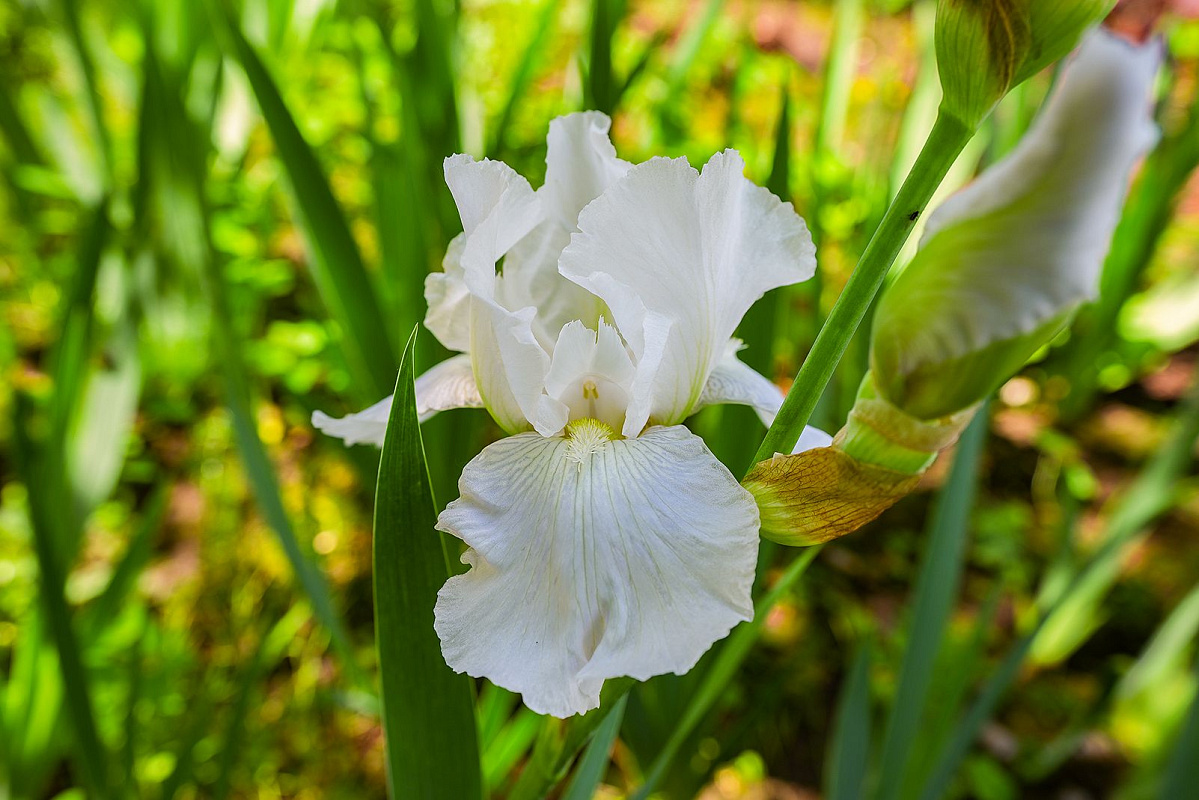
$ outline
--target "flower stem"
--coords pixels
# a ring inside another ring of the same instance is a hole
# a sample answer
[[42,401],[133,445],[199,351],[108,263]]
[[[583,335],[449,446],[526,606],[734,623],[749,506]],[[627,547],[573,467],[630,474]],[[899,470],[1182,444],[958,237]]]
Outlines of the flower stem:
[[940,113],[907,177],[867,246],[799,371],[790,391],[755,456],[755,462],[767,459],[777,452],[789,453],[794,446],[892,264],[925,207],[957,157],[975,131],[954,117]]

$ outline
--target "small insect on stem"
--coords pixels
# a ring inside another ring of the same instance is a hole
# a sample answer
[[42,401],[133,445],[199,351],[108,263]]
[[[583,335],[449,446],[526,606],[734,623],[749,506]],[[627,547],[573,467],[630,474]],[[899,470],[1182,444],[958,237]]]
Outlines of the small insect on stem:
[[909,213],[908,218],[911,221],[916,221],[919,217],[921,212],[918,209]]

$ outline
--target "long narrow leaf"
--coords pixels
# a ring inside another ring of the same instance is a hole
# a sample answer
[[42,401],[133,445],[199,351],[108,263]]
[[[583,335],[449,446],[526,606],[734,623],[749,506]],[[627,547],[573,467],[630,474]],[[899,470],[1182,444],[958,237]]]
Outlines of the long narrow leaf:
[[34,549],[40,575],[39,597],[57,653],[68,713],[72,724],[74,739],[74,754],[83,782],[97,798],[109,797],[108,770],[109,755],[100,741],[95,720],[90,679],[83,664],[79,644],[72,625],[71,612],[64,594],[66,571],[60,546],[62,533],[55,528],[62,517],[51,512],[50,507],[58,501],[48,490],[60,482],[47,473],[63,463],[61,458],[47,460],[45,452],[38,452],[26,429],[27,422],[33,413],[30,400],[19,392],[16,396],[14,433],[17,453],[23,479],[29,488],[30,510]]
[[595,791],[603,777],[611,757],[612,749],[618,737],[627,701],[627,695],[620,699],[609,715],[600,726],[595,735],[584,751],[572,779],[563,795],[562,800],[591,800],[595,795]]
[[[920,800],[935,800],[943,796],[962,761],[969,752],[978,734],[1017,675],[1034,644],[1053,620],[1075,597],[1108,573],[1108,565],[1118,561],[1125,539],[1109,536],[1057,596],[1043,603],[1047,606],[1032,630],[1018,640],[985,684],[972,706],[956,727],[952,736],[937,760],[936,765],[920,796]],[[1147,499],[1138,495],[1151,494],[1152,484],[1164,475],[1174,475],[1188,463],[1199,431],[1199,384],[1196,384],[1178,417],[1171,439],[1138,478],[1132,491],[1125,496],[1124,504],[1113,513],[1113,518],[1127,518],[1147,507],[1159,508],[1156,495]],[[1143,482],[1151,488],[1135,491]]]
[[[1194,796],[1195,791],[1199,784],[1199,692],[1192,702],[1179,738],[1174,748],[1165,774],[1162,791],[1160,796],[1161,800],[1185,800]],[[1199,681],[1199,659],[1196,659],[1195,678]]]
[[826,785],[825,794],[828,800],[858,800],[862,795],[869,758],[870,738],[870,704],[869,681],[870,648],[864,644],[855,658],[837,709],[826,769]]
[[449,575],[444,539],[434,531],[436,516],[416,410],[414,380],[414,329],[404,353],[381,456],[375,506],[373,559],[376,636],[382,687],[382,705],[390,795],[394,798],[441,798],[465,800],[482,796],[476,728],[469,679],[448,669],[433,627],[433,608],[437,592]]
[[334,197],[319,161],[297,126],[269,72],[255,50],[223,9],[214,8],[213,15],[224,34],[230,54],[242,65],[271,134],[288,177],[310,254],[312,276],[334,320],[343,332],[342,344],[353,376],[372,401],[384,396],[390,387],[396,364],[388,332],[360,254],[342,210]]
[[513,117],[530,84],[537,61],[537,57],[544,49],[545,42],[552,28],[561,0],[543,0],[543,4],[536,18],[533,28],[533,33],[528,43],[513,75],[507,99],[498,120],[488,155],[492,158],[502,159],[507,150],[509,132]]
[[1045,590],[1040,598],[1043,605],[1053,602],[1055,610],[1045,622],[1033,648],[1032,659],[1043,664],[1056,663],[1074,651],[1097,627],[1103,600],[1119,577],[1124,558],[1134,544],[1147,535],[1150,523],[1170,508],[1177,498],[1177,483],[1192,462],[1194,444],[1199,435],[1199,382],[1195,383],[1178,415],[1167,443],[1157,451],[1134,481],[1115,501],[1100,541],[1102,548],[1088,563],[1081,576],[1062,597],[1054,598]]
[[923,561],[914,592],[911,628],[897,686],[895,702],[888,720],[883,744],[877,798],[891,800],[898,796],[909,757],[932,682],[934,660],[940,645],[961,577],[969,519],[975,496],[978,466],[988,425],[988,417],[985,406],[977,414],[960,440],[949,479],[940,492]]

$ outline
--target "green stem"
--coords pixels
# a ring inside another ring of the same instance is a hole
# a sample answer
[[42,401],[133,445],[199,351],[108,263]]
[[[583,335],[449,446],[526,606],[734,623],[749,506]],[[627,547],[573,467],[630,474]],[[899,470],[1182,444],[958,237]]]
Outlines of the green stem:
[[934,192],[973,133],[973,129],[953,117],[940,113],[917,159],[870,241],[797,375],[791,390],[757,452],[755,461],[765,460],[777,452],[789,453],[795,444],[869,306],[882,284],[890,267]]
[[[875,233],[798,374],[793,387],[755,457],[758,462],[778,451],[790,452],[891,265],[927,203],[974,131],[953,117],[939,115],[918,158]],[[644,786],[636,796],[642,799],[662,776],[685,739],[704,718],[756,640],[768,611],[796,582],[821,548],[813,547],[796,559],[756,607],[754,621],[740,626],[729,639],[664,750],[659,755]],[[631,688],[633,682],[623,678],[606,686],[600,707],[581,718],[563,723],[549,722],[540,735],[532,755],[511,794],[510,800],[535,800],[543,797],[561,780],[574,757],[619,698]]]

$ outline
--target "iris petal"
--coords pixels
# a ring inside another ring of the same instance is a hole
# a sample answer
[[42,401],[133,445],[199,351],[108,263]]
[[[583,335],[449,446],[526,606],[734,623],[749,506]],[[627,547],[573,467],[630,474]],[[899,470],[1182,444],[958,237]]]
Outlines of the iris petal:
[[[441,411],[457,408],[482,407],[483,403],[478,391],[468,355],[458,355],[438,364],[416,379],[415,386],[418,417],[423,422]],[[331,436],[342,438],[347,445],[369,443],[382,447],[393,398],[389,396],[364,410],[341,418],[333,418],[319,411],[313,413],[312,420],[314,427]]]
[[617,440],[519,435],[491,444],[466,467],[460,481],[461,496],[442,513],[437,527],[462,539],[469,547],[463,559],[472,569],[449,580],[440,592],[435,610],[436,626],[448,665],[520,693],[531,709],[563,718],[596,707],[604,679],[627,675],[643,681],[656,674],[687,672],[707,649],[739,622],[752,618],[751,588],[758,546],[758,511],[752,498],[686,427],[652,427],[637,439]]
[[710,375],[724,355],[725,345],[750,306],[769,289],[808,279],[815,270],[814,246],[805,225],[790,206],[743,177],[744,162],[734,150],[714,155],[700,174],[683,160],[657,158],[636,166],[581,212],[578,232],[560,258],[561,273],[603,299],[639,363],[624,433],[635,436],[648,420],[666,425],[681,422],[694,408]]

